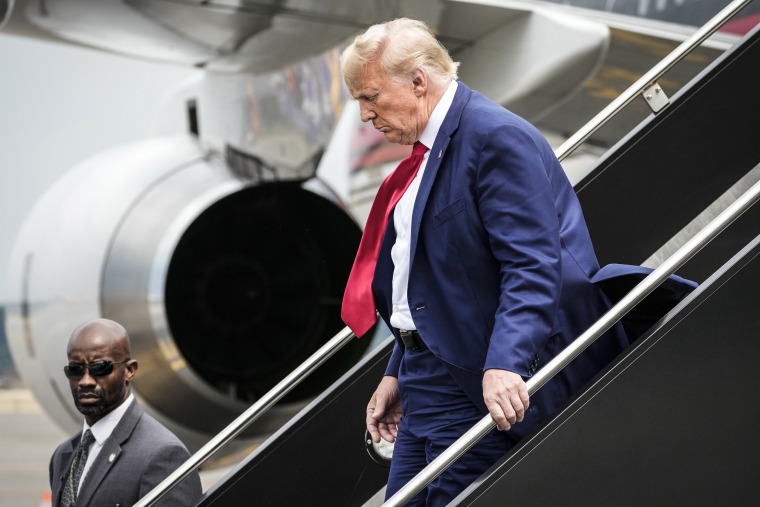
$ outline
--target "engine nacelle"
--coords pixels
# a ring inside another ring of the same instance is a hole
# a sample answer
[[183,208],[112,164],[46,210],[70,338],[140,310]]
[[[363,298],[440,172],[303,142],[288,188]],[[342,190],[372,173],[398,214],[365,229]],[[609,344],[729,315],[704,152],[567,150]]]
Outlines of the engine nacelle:
[[[131,335],[133,356],[140,363],[133,389],[148,411],[177,433],[191,449],[204,444],[343,327],[339,315],[340,300],[362,231],[321,180],[256,182],[230,169],[220,155],[207,151],[192,137],[149,140],[107,151],[84,162],[62,177],[39,201],[21,229],[11,256],[7,295],[6,329],[17,369],[49,414],[63,427],[72,432],[81,426],[82,416],[76,411],[62,367],[66,364],[66,344],[72,330],[81,323],[99,315],[122,323]],[[361,341],[347,347],[242,434],[250,442],[273,431],[358,359],[368,344]]]

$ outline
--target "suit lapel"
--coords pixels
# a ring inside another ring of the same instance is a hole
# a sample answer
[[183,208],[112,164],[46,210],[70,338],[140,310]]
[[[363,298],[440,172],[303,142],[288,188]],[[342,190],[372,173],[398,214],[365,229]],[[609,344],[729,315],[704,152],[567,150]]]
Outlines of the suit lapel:
[[122,445],[130,436],[143,412],[134,399],[131,404],[103,446],[84,479],[77,497],[77,506],[84,506],[89,505],[95,493],[103,480],[117,462],[122,452]]
[[[113,435],[106,440],[95,461],[91,466],[82,484],[77,498],[76,505],[90,505],[91,500],[105,476],[110,472],[111,468],[116,461],[121,452],[121,448],[119,444],[114,442]],[[113,454],[114,458],[110,458]]]
[[418,191],[413,210],[411,229],[410,258],[413,262],[415,255],[420,223],[434,182],[449,145],[451,137],[458,127],[464,107],[469,100],[472,91],[459,81],[454,98],[433,144]]

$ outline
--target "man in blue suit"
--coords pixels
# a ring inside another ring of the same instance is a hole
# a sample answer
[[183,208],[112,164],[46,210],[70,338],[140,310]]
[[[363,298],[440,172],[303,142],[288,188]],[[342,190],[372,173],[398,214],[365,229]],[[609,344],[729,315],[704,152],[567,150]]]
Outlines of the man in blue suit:
[[[392,142],[409,145],[419,142],[427,148],[421,166],[383,227],[372,278],[372,295],[378,312],[397,338],[387,370],[367,408],[367,426],[374,440],[396,441],[386,495],[389,497],[488,412],[502,431],[490,433],[417,496],[409,505],[445,505],[503,455],[514,443],[568,398],[628,345],[619,325],[607,333],[529,400],[525,382],[607,311],[610,302],[590,280],[599,267],[575,193],[548,143],[534,126],[456,80],[457,65],[423,23],[405,18],[373,26],[357,37],[342,55],[341,66],[347,87],[360,106],[362,121],[369,121]],[[353,322],[354,299],[350,279],[343,310],[346,323],[360,335],[367,329]],[[354,271],[363,257],[361,245]]]

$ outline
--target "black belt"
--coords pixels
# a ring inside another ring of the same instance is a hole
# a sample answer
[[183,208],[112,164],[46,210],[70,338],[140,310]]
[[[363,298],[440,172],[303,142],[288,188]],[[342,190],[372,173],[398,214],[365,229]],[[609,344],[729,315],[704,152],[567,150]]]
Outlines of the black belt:
[[413,351],[425,349],[425,345],[421,338],[419,333],[415,330],[408,331],[406,330],[400,330],[400,337],[405,347],[406,348]]

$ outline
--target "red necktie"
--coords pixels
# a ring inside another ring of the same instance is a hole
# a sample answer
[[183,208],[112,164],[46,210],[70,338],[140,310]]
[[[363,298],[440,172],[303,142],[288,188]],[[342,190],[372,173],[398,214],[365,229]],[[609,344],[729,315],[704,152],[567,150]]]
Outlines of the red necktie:
[[349,277],[343,299],[341,317],[358,338],[363,335],[376,323],[376,308],[371,286],[381,243],[390,213],[409,186],[416,175],[428,148],[418,141],[414,144],[411,155],[401,161],[399,165],[381,184],[371,208],[363,233],[353,267]]

